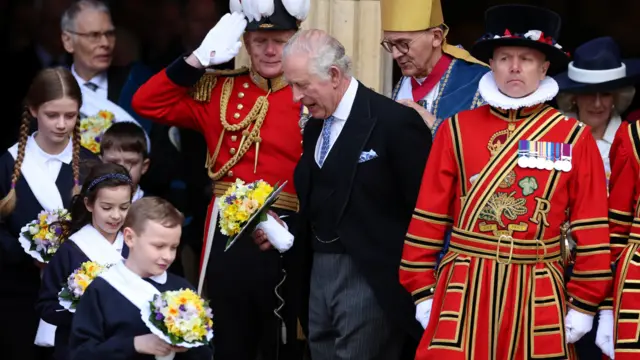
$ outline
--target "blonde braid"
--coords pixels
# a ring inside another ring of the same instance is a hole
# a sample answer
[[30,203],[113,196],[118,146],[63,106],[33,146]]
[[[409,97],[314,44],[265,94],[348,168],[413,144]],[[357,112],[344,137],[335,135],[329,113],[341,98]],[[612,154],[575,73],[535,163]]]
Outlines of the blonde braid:
[[30,115],[28,110],[25,106],[23,113],[18,144],[17,156],[15,160],[13,173],[11,180],[11,188],[9,192],[0,202],[0,215],[4,217],[10,214],[15,209],[16,203],[16,194],[15,187],[21,173],[21,167],[25,154],[26,145],[29,134],[30,122]]
[[74,183],[73,190],[73,195],[79,194],[81,189],[80,182],[80,152],[81,148],[80,129],[80,119],[78,118],[74,127],[71,138],[73,143],[73,149],[72,166]]

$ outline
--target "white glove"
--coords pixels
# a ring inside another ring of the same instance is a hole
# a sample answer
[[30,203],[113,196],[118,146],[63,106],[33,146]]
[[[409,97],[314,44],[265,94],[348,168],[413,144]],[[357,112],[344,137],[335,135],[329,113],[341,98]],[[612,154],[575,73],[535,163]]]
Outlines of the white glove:
[[585,314],[580,312],[570,308],[565,319],[565,324],[566,342],[570,344],[576,342],[586,334],[592,329],[594,316]]
[[422,326],[425,330],[429,322],[432,305],[433,299],[429,299],[419,303],[416,307],[416,313],[415,318]]
[[601,310],[599,313],[599,323],[596,335],[595,342],[598,347],[602,350],[603,354],[607,355],[610,359],[614,359],[615,352],[614,351],[614,340],[613,342],[614,323],[613,310]]
[[199,47],[193,53],[196,57],[203,67],[225,63],[234,58],[238,53],[242,45],[240,38],[244,32],[247,25],[247,22],[243,14],[235,12],[231,14],[225,14],[220,20],[207,34]]
[[277,249],[280,253],[284,253],[292,247],[294,241],[294,237],[288,230],[287,225],[283,226],[269,214],[267,216],[267,221],[260,222],[256,227],[256,230],[260,229],[264,231],[267,236],[267,240],[271,243],[273,247]]

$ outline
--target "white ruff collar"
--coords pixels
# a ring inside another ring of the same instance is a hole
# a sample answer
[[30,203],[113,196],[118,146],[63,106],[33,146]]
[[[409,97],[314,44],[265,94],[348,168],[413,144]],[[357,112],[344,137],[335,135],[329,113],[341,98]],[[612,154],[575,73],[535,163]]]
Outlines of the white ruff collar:
[[499,91],[491,70],[485,74],[480,80],[478,88],[481,96],[488,104],[494,107],[506,110],[514,110],[522,108],[531,107],[535,105],[541,104],[551,100],[556,96],[559,90],[559,86],[555,80],[548,76],[541,82],[537,90],[530,95],[520,98],[513,98],[506,95]]

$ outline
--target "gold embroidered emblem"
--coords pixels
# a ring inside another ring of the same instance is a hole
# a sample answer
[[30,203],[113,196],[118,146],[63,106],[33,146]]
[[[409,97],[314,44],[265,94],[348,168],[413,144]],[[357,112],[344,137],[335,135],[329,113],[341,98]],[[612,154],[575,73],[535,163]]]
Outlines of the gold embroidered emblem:
[[515,190],[510,193],[494,193],[480,213],[478,217],[483,220],[494,222],[498,223],[503,229],[507,227],[504,223],[502,217],[504,217],[510,220],[516,220],[518,216],[523,215],[527,213],[526,203],[526,199],[522,198],[514,198]]
[[[492,158],[494,158],[500,151],[511,135],[515,129],[515,123],[509,122],[507,129],[498,131],[492,135],[487,146]],[[516,174],[512,169],[505,178],[499,185],[500,188],[505,189],[510,188],[514,184],[516,179]]]
[[541,222],[544,227],[550,227],[547,219],[547,215],[550,211],[551,205],[549,201],[543,198],[535,197],[536,205],[534,213],[529,220],[530,221],[535,224],[540,224]]
[[492,232],[494,236],[498,237],[504,235],[508,236],[512,236],[514,231],[523,232],[528,231],[528,223],[524,222],[520,222],[519,224],[508,224],[506,229],[500,229],[497,224],[488,224],[484,222],[480,222],[479,227],[480,231],[485,232]]
[[509,188],[515,183],[516,177],[516,173],[512,170],[511,170],[499,185],[500,188],[505,189]]

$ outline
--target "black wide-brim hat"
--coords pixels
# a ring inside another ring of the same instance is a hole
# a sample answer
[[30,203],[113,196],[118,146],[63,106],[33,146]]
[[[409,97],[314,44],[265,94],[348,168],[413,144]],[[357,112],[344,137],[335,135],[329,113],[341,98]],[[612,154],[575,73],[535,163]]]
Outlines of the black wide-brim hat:
[[640,59],[622,59],[619,47],[611,37],[600,37],[584,43],[576,49],[573,60],[569,65],[567,71],[555,77],[561,92],[576,93],[598,93],[611,92],[636,83],[640,80]]
[[246,31],[255,31],[270,30],[274,31],[293,30],[298,30],[301,23],[297,18],[289,14],[282,2],[282,0],[273,0],[274,4],[274,10],[273,14],[267,17],[263,17],[258,21],[251,21],[247,23]]
[[485,13],[485,26],[486,34],[473,45],[470,52],[475,58],[486,63],[493,57],[494,50],[498,47],[526,47],[535,49],[543,53],[550,64],[548,75],[556,74],[565,70],[569,61],[569,56],[557,42],[561,27],[561,17],[556,13],[547,9],[526,5],[500,5],[489,8]]

